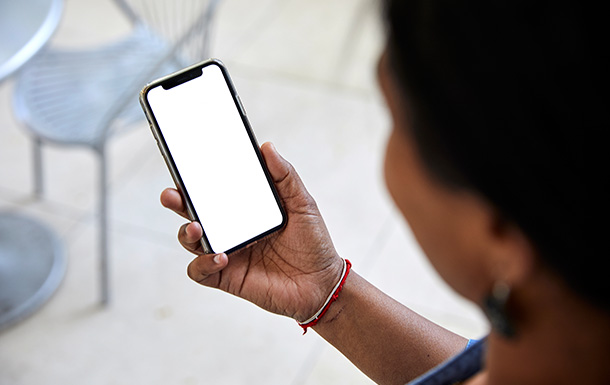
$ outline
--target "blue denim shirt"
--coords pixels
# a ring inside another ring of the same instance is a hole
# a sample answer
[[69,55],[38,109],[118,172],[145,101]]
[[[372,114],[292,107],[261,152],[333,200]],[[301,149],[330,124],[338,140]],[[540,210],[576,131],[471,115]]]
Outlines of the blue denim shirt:
[[406,385],[452,385],[469,379],[481,370],[485,347],[485,339],[480,340],[470,340],[466,348],[461,353],[438,366],[411,382]]

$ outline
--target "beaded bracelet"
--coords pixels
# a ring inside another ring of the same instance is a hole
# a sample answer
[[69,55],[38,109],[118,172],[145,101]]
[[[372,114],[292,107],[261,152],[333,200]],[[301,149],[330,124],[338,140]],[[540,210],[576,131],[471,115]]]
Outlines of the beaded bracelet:
[[352,265],[350,261],[344,258],[343,263],[343,268],[340,280],[333,289],[323,305],[312,317],[302,322],[296,322],[304,329],[303,335],[306,334],[308,328],[316,325],[320,319],[324,316],[331,305],[335,301],[336,301],[341,291],[349,273]]

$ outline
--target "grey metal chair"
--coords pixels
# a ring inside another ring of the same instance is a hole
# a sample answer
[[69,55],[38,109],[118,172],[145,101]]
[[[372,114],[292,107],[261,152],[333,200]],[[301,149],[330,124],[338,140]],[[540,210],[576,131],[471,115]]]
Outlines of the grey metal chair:
[[13,103],[16,117],[33,136],[34,176],[34,193],[40,197],[43,192],[42,145],[46,143],[74,146],[83,146],[92,149],[99,159],[99,227],[101,299],[102,304],[108,303],[109,299],[107,159],[106,155],[107,141],[114,134],[125,130],[144,118],[138,103],[138,94],[143,85],[151,80],[208,57],[208,52],[212,21],[220,0],[113,0],[131,22],[133,27],[129,35],[114,43],[86,50],[73,50],[55,49],[52,45],[35,57],[20,73],[15,84]]

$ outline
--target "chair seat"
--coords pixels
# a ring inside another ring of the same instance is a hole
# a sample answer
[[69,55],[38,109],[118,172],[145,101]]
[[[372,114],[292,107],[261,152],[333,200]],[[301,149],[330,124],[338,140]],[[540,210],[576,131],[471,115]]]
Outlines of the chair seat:
[[[113,129],[117,127],[126,127],[144,117],[138,103],[138,91],[148,81],[154,78],[177,70],[180,65],[165,65],[151,74],[158,59],[168,52],[168,45],[144,27],[138,27],[127,37],[117,42],[96,49],[75,51],[50,48],[42,52],[19,74],[14,93],[14,107],[16,116],[33,134],[53,143],[96,146],[103,142],[108,133],[107,126],[112,122]],[[115,113],[113,103],[127,92],[134,95],[128,98],[129,102],[117,117],[110,119]],[[143,74],[150,74],[145,80],[141,79]],[[140,78],[143,84],[133,84]]]

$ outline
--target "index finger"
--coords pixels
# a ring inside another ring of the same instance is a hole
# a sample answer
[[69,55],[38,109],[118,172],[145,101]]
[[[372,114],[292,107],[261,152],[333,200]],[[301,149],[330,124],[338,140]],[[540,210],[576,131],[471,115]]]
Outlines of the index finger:
[[181,216],[185,218],[190,220],[187,213],[182,196],[179,191],[174,188],[167,188],[161,193],[160,200],[162,205],[167,208],[175,212]]

